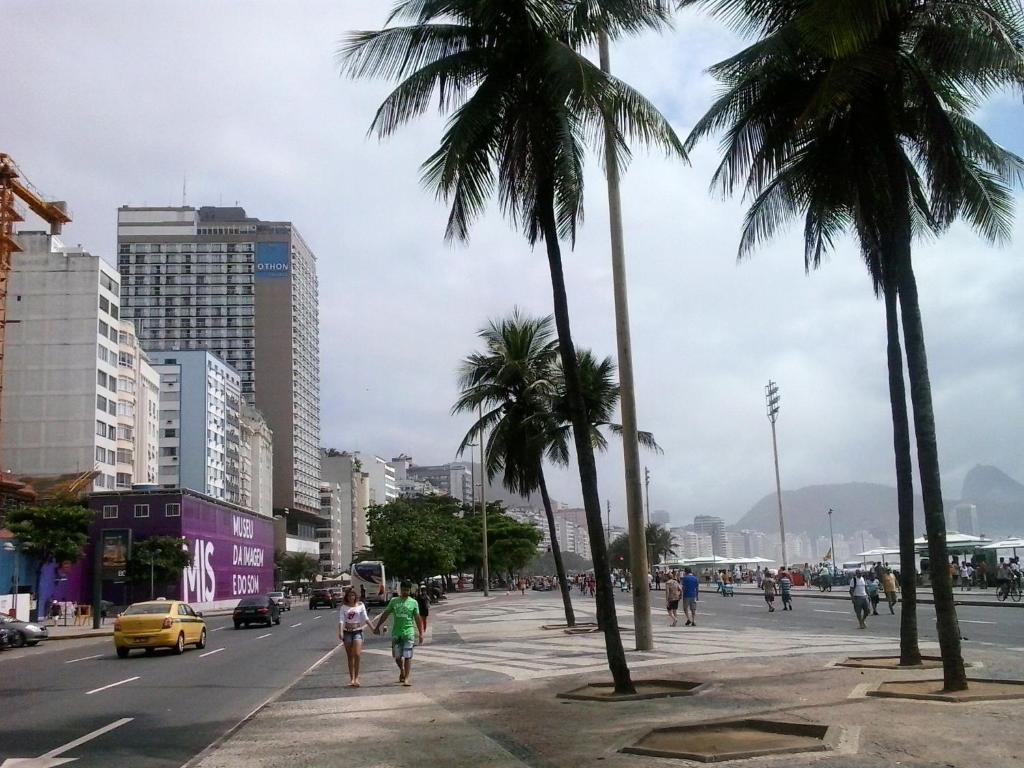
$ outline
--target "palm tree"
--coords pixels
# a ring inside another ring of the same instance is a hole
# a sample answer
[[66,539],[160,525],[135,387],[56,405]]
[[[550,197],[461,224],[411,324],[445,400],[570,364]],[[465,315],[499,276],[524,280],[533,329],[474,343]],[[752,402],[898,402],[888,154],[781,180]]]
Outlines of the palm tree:
[[[616,373],[616,367],[611,356],[598,360],[591,350],[578,348],[576,353],[580,381],[592,445],[598,451],[607,450],[607,441],[602,430],[606,429],[614,434],[622,436],[622,425],[611,420],[620,400],[620,388]],[[570,433],[572,429],[568,391],[565,377],[560,368],[555,373],[555,391],[551,407],[556,423],[555,432],[551,435],[548,450],[549,457],[553,462],[565,466],[570,462]],[[640,446],[658,453],[663,452],[650,431],[638,430],[637,435]]]
[[573,343],[559,239],[573,243],[582,212],[584,154],[587,143],[599,150],[606,119],[613,121],[615,137],[624,155],[628,139],[661,146],[668,152],[683,156],[682,145],[666,119],[637,91],[593,65],[576,49],[603,32],[613,35],[663,23],[661,14],[650,12],[657,3],[628,0],[604,0],[598,14],[588,12],[596,4],[558,0],[403,0],[395,5],[384,29],[351,34],[340,53],[345,72],[355,77],[382,77],[400,81],[378,110],[370,130],[385,138],[427,110],[436,91],[440,112],[451,115],[439,149],[424,163],[423,181],[451,204],[446,237],[466,241],[472,224],[495,194],[504,213],[526,236],[531,247],[543,240],[550,270],[558,345],[566,380],[583,497],[598,588],[597,610],[616,692],[627,693],[634,690],[620,639],[602,530],[596,470]]
[[[967,685],[948,569],[938,566],[948,561],[934,418],[921,315],[911,253],[914,234],[942,231],[961,215],[990,241],[1009,238],[1012,203],[1010,184],[1021,179],[1024,161],[996,144],[968,116],[981,99],[1003,86],[1024,86],[1024,18],[1017,3],[1000,0],[683,0],[682,5],[705,5],[746,32],[761,35],[753,45],[711,68],[725,90],[693,131],[686,146],[719,129],[727,129],[724,158],[714,179],[727,192],[742,184],[754,199],[745,221],[740,248],[741,258],[793,216],[804,214],[805,264],[814,267],[843,231],[853,228],[866,261],[887,298],[891,395],[898,474],[905,488],[908,467],[901,466],[903,443],[895,362],[900,353],[893,343],[896,299],[901,312],[929,550],[946,690],[963,690]],[[901,498],[901,513],[906,516],[907,500]]]
[[655,558],[659,558],[676,554],[673,548],[673,544],[671,531],[663,525],[657,524],[648,524],[646,527],[646,539],[648,548]]
[[464,412],[475,413],[480,406],[487,410],[472,426],[459,447],[460,454],[468,448],[472,440],[487,434],[485,468],[489,480],[501,472],[503,485],[511,492],[527,496],[540,491],[547,520],[552,553],[568,627],[574,627],[576,623],[543,467],[544,456],[553,428],[550,405],[558,350],[550,317],[526,318],[516,308],[511,317],[492,322],[477,335],[484,341],[485,352],[472,354],[463,362],[459,372],[460,397],[453,408],[453,413]]

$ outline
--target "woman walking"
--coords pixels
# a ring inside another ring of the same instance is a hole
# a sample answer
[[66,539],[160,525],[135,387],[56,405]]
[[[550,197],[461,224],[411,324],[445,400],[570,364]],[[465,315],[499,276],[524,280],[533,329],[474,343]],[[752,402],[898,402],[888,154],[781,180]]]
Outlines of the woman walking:
[[369,623],[369,617],[365,606],[354,589],[350,589],[345,592],[339,618],[339,639],[345,644],[350,680],[348,687],[360,687],[359,677],[360,659],[363,641],[363,629]]

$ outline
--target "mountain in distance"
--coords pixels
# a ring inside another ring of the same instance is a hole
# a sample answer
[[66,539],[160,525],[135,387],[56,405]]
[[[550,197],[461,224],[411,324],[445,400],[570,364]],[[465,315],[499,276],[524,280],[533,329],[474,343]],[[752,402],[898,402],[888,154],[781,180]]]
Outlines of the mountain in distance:
[[[806,533],[811,536],[827,536],[829,532],[828,509],[833,508],[832,522],[835,532],[847,536],[859,531],[879,532],[880,536],[893,537],[897,534],[897,492],[895,487],[872,483],[852,482],[853,483],[816,485],[782,492],[782,503],[787,534]],[[736,523],[727,527],[736,530],[750,529],[771,533],[778,532],[778,504],[776,494],[772,493],[763,497]],[[924,531],[923,506],[920,497],[915,497],[915,530]]]
[[[862,530],[894,537],[897,532],[897,493],[895,487],[880,484],[853,482],[854,483],[815,485],[782,492],[782,500],[787,534],[807,533],[812,536],[828,535],[828,508],[833,508],[833,530],[846,536]],[[944,507],[950,531],[958,528],[955,507],[961,503],[971,503],[977,506],[978,533],[1000,538],[1012,535],[1024,535],[1024,485],[995,467],[978,465],[969,471],[964,481],[961,500],[944,499]],[[776,495],[771,493],[764,496],[737,523],[727,526],[733,530],[751,529],[772,533],[778,532],[778,509]],[[915,529],[920,536],[924,531],[923,505],[920,496],[914,495]]]
[[962,491],[962,502],[976,505],[980,530],[989,535],[1003,537],[1013,535],[1024,535],[1024,485],[994,466],[976,465],[965,476]]

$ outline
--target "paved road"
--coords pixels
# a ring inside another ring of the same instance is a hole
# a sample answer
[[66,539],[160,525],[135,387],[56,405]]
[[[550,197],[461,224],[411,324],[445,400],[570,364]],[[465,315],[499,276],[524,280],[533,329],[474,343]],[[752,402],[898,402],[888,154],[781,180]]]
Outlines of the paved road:
[[[776,612],[769,614],[764,599],[755,594],[737,592],[736,597],[728,598],[715,593],[703,592],[698,609],[698,622],[700,626],[729,628],[756,627],[767,629],[791,629],[802,633],[825,634],[832,632],[898,639],[901,606],[897,605],[896,614],[891,616],[884,600],[879,606],[879,617],[869,616],[867,630],[858,630],[850,600],[804,596],[802,589],[794,589],[794,611],[782,613],[780,600],[776,600]],[[997,646],[1024,650],[1024,609],[1003,606],[993,607],[957,606],[957,613],[966,649],[976,644],[984,647]],[[919,635],[922,641],[937,641],[934,607],[921,604],[918,608]],[[652,602],[656,617],[664,617],[664,591],[653,591]],[[616,591],[616,602],[628,610],[631,606],[631,594]],[[624,617],[623,626],[631,627],[631,614]]]
[[53,642],[49,648],[7,652],[0,656],[0,701],[4,702],[0,744],[0,766],[7,757],[37,757],[127,717],[132,720],[60,755],[77,759],[76,768],[130,765],[134,768],[177,768],[224,733],[273,694],[289,684],[337,645],[333,611],[297,609],[283,614],[281,625],[266,629],[256,627],[235,631],[228,616],[208,619],[209,641],[205,651],[189,649],[181,657],[162,651],[150,657],[135,653],[127,659],[117,659],[111,639]]
[[[272,629],[232,630],[229,616],[209,619],[210,639],[206,651],[189,650],[180,658],[166,653],[117,659],[110,639],[53,642],[47,647],[0,654],[0,698],[5,705],[0,742],[0,767],[7,757],[38,757],[57,750],[59,757],[75,758],[82,768],[127,764],[135,768],[177,768],[217,739],[267,699],[289,685],[337,646],[333,612],[296,609]],[[417,682],[430,689],[457,681],[467,687],[493,686],[508,682],[587,673],[604,674],[606,663],[600,634],[567,638],[562,632],[541,630],[539,626],[561,620],[561,602],[555,593],[529,593],[525,596],[497,594],[492,600],[460,595],[432,615],[428,644],[416,653]],[[705,595],[700,603],[698,629],[665,626],[663,593],[655,592],[655,652],[630,654],[630,664],[640,669],[673,661],[688,663],[768,655],[890,653],[898,644],[899,616],[870,617],[868,629],[859,631],[848,601],[806,597],[795,592],[795,611],[769,613],[757,595]],[[344,690],[344,659],[339,653],[284,696],[284,701],[389,692],[397,687],[386,639],[374,639],[367,642],[364,658],[364,688],[359,693]],[[1024,609],[959,607],[959,615],[968,653],[973,645],[1010,650],[1005,659],[1017,659],[1024,648]],[[627,650],[631,644],[631,594],[615,592]],[[932,607],[920,607],[922,640],[935,641]],[[573,594],[582,620],[593,619],[593,600]],[[111,729],[61,753],[60,747],[104,728]]]

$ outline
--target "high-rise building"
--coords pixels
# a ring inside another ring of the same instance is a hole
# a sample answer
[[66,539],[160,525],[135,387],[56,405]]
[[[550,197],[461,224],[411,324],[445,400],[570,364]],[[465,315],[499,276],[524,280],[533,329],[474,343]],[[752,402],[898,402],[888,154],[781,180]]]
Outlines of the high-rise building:
[[238,373],[215,354],[201,350],[185,351],[153,351],[150,359],[161,380],[160,411],[160,485],[167,489],[182,488],[194,490],[218,500],[236,504],[241,502],[240,378]]
[[142,208],[125,206],[118,210],[118,261],[121,274],[121,296],[125,316],[132,318],[145,348],[188,351],[203,350],[214,352],[240,373],[242,397],[263,413],[274,436],[273,508],[306,514],[311,525],[319,515],[319,439],[320,435],[318,325],[318,292],[316,257],[290,222],[264,221],[249,216],[239,207],[206,207]]
[[243,402],[241,407],[240,430],[241,440],[240,485],[241,505],[262,516],[273,517],[273,435],[263,415],[253,407]]
[[711,536],[714,552],[711,554],[725,556],[726,545],[724,521],[719,516],[703,515],[697,515],[694,519],[693,528],[696,533],[706,534]]
[[949,528],[958,532],[975,536],[980,535],[980,528],[978,518],[977,505],[969,503],[959,503],[953,508]]
[[469,464],[461,462],[426,466],[408,465],[406,472],[408,479],[428,482],[442,494],[451,496],[466,504],[472,503],[475,497],[474,489],[473,474]]
[[0,469],[22,475],[47,476],[97,471],[93,488],[114,490],[117,485],[119,404],[119,288],[117,271],[102,259],[79,248],[66,247],[59,237],[41,232],[21,232],[15,237],[22,250],[13,254],[8,285],[4,359],[4,381],[0,438]]
[[362,471],[368,475],[370,498],[370,505],[384,505],[398,498],[399,494],[394,467],[384,459],[377,456],[357,453],[356,454],[362,465]]
[[344,489],[341,484],[324,482],[320,487],[321,515],[323,522],[317,532],[319,542],[321,571],[326,574],[336,574],[347,570],[352,561],[352,517],[346,512],[343,495],[350,492],[350,486]]
[[159,472],[159,441],[160,377],[151,365],[147,355],[140,345],[131,322],[123,319],[119,324],[118,363],[118,401],[116,490],[128,490],[137,484],[157,484]]

